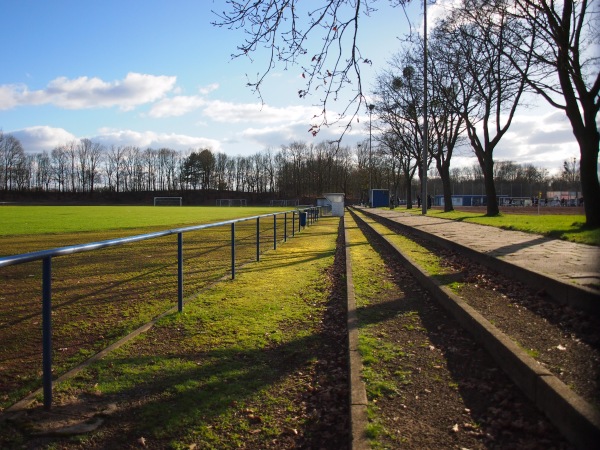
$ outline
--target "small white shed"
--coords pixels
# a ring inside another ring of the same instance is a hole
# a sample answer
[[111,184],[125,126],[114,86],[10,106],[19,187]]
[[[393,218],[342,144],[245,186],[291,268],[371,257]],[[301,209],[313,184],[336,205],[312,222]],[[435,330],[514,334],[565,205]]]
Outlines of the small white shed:
[[325,197],[331,205],[331,213],[333,216],[342,217],[344,216],[344,203],[345,193],[328,193],[324,195]]

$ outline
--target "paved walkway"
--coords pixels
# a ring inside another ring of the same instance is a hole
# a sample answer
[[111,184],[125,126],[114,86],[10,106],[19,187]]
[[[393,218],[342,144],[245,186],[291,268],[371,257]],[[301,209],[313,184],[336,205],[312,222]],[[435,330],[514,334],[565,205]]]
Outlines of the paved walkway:
[[397,211],[378,209],[368,209],[369,213],[377,214],[401,223],[454,242],[477,251],[566,283],[576,284],[590,288],[600,286],[600,247],[574,243],[522,232],[505,230],[494,227],[444,219],[423,215],[418,215]]

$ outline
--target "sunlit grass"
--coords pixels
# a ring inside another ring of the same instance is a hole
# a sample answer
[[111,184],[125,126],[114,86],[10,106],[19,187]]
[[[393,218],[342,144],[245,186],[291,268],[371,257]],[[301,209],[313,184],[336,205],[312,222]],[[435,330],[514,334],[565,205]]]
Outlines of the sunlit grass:
[[[74,255],[52,258],[52,297],[54,342],[59,350],[53,357],[53,371],[60,374],[144,323],[177,304],[177,236],[173,235]],[[40,329],[41,265],[38,261],[1,268],[0,275],[0,362],[3,370],[3,379],[0,388],[0,409],[13,403],[40,384],[37,372],[40,366]],[[184,271],[183,293],[186,297],[231,272],[230,226],[222,226],[185,234],[183,251]],[[0,256],[16,254],[123,237],[128,234],[141,234],[149,229],[133,228],[126,231],[119,229],[83,232],[27,234],[0,236]],[[236,228],[236,266],[256,259],[256,221],[239,222]],[[273,219],[260,221],[260,254],[274,247]],[[218,209],[241,215],[245,208],[189,208],[189,212],[212,211],[221,214]],[[284,219],[282,214],[277,221],[277,238],[281,242],[283,238]],[[167,212],[182,208],[155,208],[165,212],[161,220],[167,220]],[[291,236],[291,221],[288,216],[287,235]],[[162,229],[172,228],[176,225],[168,222]],[[0,213],[9,211],[0,206]],[[83,207],[78,214],[89,210]],[[172,218],[181,221],[181,216]]]
[[[440,209],[434,208],[427,211],[428,216],[467,222],[496,227],[509,230],[514,230],[544,235],[544,236],[592,245],[600,246],[600,228],[590,229],[585,226],[585,216],[575,214],[571,215],[563,214],[502,214],[492,217],[486,216],[484,211],[480,212],[458,211],[444,212]],[[421,210],[417,208],[408,209],[404,208],[396,208],[396,210],[413,214],[422,214]]]
[[180,226],[191,226],[197,224],[209,223],[288,210],[291,208],[257,207],[164,207],[142,206],[25,206],[4,205],[0,207],[0,236],[19,235],[37,235],[44,234],[122,230],[155,228],[168,229]]

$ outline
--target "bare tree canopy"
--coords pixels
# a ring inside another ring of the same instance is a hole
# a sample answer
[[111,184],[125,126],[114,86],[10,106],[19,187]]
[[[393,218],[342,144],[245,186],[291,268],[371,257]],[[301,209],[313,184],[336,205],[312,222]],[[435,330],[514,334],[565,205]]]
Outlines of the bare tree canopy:
[[[527,34],[523,34],[523,39],[516,48],[522,52],[532,52],[535,71],[522,74],[533,89],[553,106],[565,112],[569,120],[580,149],[580,170],[587,225],[593,227],[600,227],[600,184],[598,178],[598,160],[600,141],[597,118],[600,105],[600,2],[592,0],[514,0],[514,15],[526,23]],[[514,60],[515,67],[522,69],[522,62]]]
[[[365,102],[361,73],[361,67],[373,64],[368,56],[362,53],[359,44],[359,20],[373,14],[378,0],[329,0],[321,2],[305,2],[298,0],[271,0],[241,1],[227,0],[228,9],[221,12],[214,11],[218,18],[212,24],[216,26],[244,30],[246,38],[231,57],[250,56],[258,50],[263,49],[270,55],[266,68],[247,83],[261,98],[261,87],[266,77],[277,64],[281,64],[286,68],[293,65],[300,66],[306,87],[296,92],[300,98],[318,94],[321,113],[312,118],[313,122],[310,130],[315,136],[322,126],[330,125],[347,116],[354,117]],[[333,119],[328,116],[327,104],[338,99],[342,90],[346,85],[351,88],[351,99]],[[393,5],[404,5],[410,0],[387,0]],[[347,121],[346,130],[350,127],[352,121]]]
[[[507,133],[527,85],[524,76],[528,74],[531,66],[531,45],[529,52],[519,52],[516,56],[514,49],[521,40],[522,23],[509,15],[506,2],[492,2],[485,0],[463,0],[459,6],[436,28],[432,56],[436,61],[434,65],[454,74],[437,90],[461,117],[464,122],[469,140],[483,172],[487,198],[487,214],[491,216],[499,214],[498,198],[494,181],[494,152],[503,136]],[[519,70],[511,63],[517,60],[523,65]]]

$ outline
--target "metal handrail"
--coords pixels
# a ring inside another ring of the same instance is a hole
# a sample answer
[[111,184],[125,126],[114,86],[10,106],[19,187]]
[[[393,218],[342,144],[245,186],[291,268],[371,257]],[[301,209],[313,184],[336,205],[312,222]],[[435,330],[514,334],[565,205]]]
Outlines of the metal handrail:
[[[296,213],[306,213],[309,219],[305,223],[306,227],[318,219],[320,206],[309,206],[291,210],[248,217],[212,223],[166,230],[120,238],[62,247],[21,254],[0,257],[0,268],[40,260],[42,261],[42,333],[43,349],[42,353],[44,407],[50,410],[52,403],[52,340],[51,303],[52,258],[90,251],[177,234],[178,284],[178,312],[182,312],[183,308],[183,234],[188,232],[229,225],[231,226],[231,277],[235,279],[235,224],[242,222],[256,220],[256,260],[259,261],[260,253],[260,219],[273,216],[274,235],[273,240],[273,249],[277,249],[277,215],[284,215],[284,241],[287,241],[287,214],[292,212],[292,237],[296,230]],[[298,223],[298,232],[302,231],[300,217]]]
[[[44,258],[62,256],[120,245],[187,232],[227,225],[231,224],[289,213],[295,214],[298,210],[283,211],[285,212],[272,213],[225,221],[173,229],[166,230],[121,238],[113,239],[51,249],[21,254],[0,257],[0,268],[7,266],[30,262]],[[306,210],[320,207],[312,207],[303,209]]]

